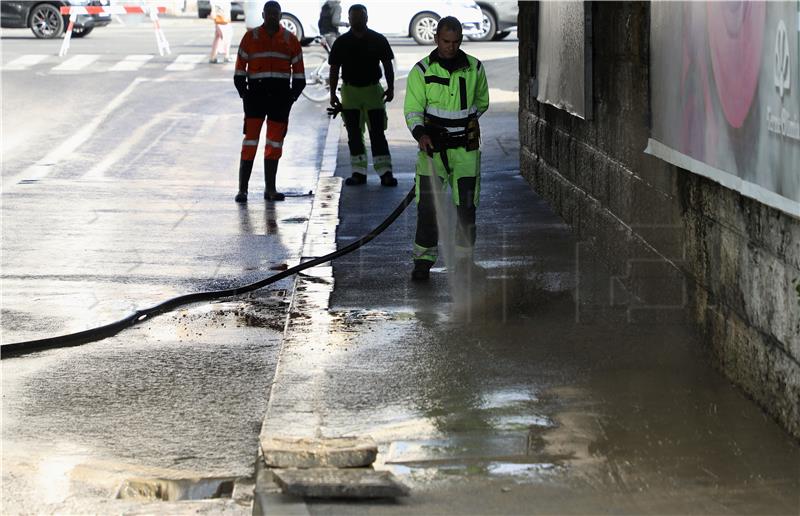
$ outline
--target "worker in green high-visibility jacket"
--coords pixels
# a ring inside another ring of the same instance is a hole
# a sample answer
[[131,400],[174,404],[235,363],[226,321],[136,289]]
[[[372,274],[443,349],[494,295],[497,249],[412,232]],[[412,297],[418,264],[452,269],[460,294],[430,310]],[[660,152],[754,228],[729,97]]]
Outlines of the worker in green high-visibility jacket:
[[456,273],[462,267],[468,271],[473,269],[473,252],[476,236],[475,222],[480,188],[480,132],[478,119],[489,107],[488,85],[484,68],[479,60],[461,51],[462,33],[461,23],[455,17],[445,17],[439,21],[435,37],[436,49],[414,66],[408,76],[404,110],[407,124],[420,148],[416,165],[416,198],[418,206],[417,228],[413,250],[414,268],[412,274],[413,280],[427,280],[432,266],[437,259],[438,232],[434,202],[435,182],[450,187],[457,212],[457,227],[455,257]]
[[[364,140],[364,129],[368,128],[374,168],[380,178],[381,186],[397,187],[397,180],[393,177],[391,157],[387,140],[384,133],[387,127],[386,103],[394,99],[394,73],[391,60],[395,57],[385,36],[367,28],[368,16],[366,7],[361,4],[353,4],[348,11],[350,30],[337,38],[333,44],[329,57],[330,71],[330,103],[334,111],[340,109],[348,137],[352,175],[344,181],[347,186],[365,185],[367,181],[367,156]],[[383,66],[387,85],[386,91],[379,83],[382,76],[379,64]],[[337,94],[340,68],[342,73],[341,102]]]

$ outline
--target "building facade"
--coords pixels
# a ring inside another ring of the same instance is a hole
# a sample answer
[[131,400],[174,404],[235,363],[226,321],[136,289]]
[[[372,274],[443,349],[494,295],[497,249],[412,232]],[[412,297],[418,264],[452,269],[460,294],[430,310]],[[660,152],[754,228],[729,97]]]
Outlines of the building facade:
[[[701,3],[694,13],[678,3],[600,2],[572,3],[520,2],[520,168],[528,182],[602,259],[625,287],[631,314],[658,324],[659,318],[688,317],[697,325],[718,368],[795,436],[800,438],[800,208],[800,141],[796,134],[800,84],[797,2],[786,2],[763,12],[713,14],[713,8]],[[740,16],[745,44],[736,53],[727,50],[738,42],[720,41],[713,26],[717,17]],[[726,65],[735,72],[736,80],[725,80]],[[745,54],[758,41],[761,53]],[[732,102],[749,95],[749,104]]]

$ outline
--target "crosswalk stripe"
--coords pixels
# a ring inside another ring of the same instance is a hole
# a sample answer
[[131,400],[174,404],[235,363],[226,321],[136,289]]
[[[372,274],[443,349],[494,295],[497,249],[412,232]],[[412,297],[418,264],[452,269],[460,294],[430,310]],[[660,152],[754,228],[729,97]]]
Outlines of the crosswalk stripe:
[[[26,54],[10,61],[1,67],[1,71],[20,70],[26,70],[40,64],[48,67],[54,65],[52,61],[59,58],[52,55],[34,54]],[[100,59],[101,55],[91,54],[77,54],[57,64],[48,70],[52,72],[79,71],[95,63]],[[148,63],[156,56],[152,54],[129,54],[106,69],[111,72],[132,71],[138,71]],[[180,54],[170,63],[165,66],[164,71],[189,71],[195,69],[198,64],[205,62],[209,57],[205,54]],[[234,67],[234,63],[226,63],[223,69],[230,69]],[[107,61],[103,61],[99,67],[105,68]],[[155,66],[164,66],[163,60]],[[98,71],[96,65],[93,71]]]
[[23,70],[37,64],[47,58],[49,55],[32,54],[25,55],[13,60],[3,67],[3,71],[16,70]]
[[173,63],[164,68],[168,71],[186,71],[194,69],[197,64],[208,58],[205,54],[180,54]]
[[87,66],[97,60],[101,56],[90,54],[84,54],[82,55],[77,55],[71,58],[59,65],[53,68],[52,71],[77,71]]
[[142,67],[145,63],[154,57],[152,54],[134,54],[126,56],[123,60],[118,62],[108,70],[111,71],[135,71]]

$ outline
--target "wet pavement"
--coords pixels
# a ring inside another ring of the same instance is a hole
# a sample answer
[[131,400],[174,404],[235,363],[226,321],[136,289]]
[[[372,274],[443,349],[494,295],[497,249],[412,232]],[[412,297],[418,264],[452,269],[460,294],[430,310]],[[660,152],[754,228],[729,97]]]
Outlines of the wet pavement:
[[[483,179],[476,258],[486,273],[486,281],[456,282],[444,262],[435,267],[429,285],[410,283],[410,250],[415,221],[413,205],[382,235],[358,251],[245,298],[187,307],[95,344],[3,360],[3,513],[243,514],[250,511],[246,476],[252,474],[259,433],[300,437],[372,436],[380,447],[375,469],[392,471],[412,492],[400,501],[351,502],[264,497],[268,513],[319,513],[800,514],[800,446],[712,368],[697,337],[672,316],[653,318],[673,324],[641,323],[593,254],[591,242],[578,241],[518,174],[517,60],[489,45],[473,47],[487,66],[493,103],[483,121]],[[381,188],[374,174],[364,188],[343,187],[342,178],[349,175],[346,142],[320,122],[318,107],[296,106],[303,131],[290,133],[285,151],[295,164],[284,163],[278,185],[297,195],[271,208],[259,199],[260,168],[253,176],[254,203],[233,208],[231,186],[241,122],[234,110],[212,104],[214,84],[204,77],[183,81],[180,75],[158,84],[145,79],[131,89],[126,110],[108,117],[90,148],[120,148],[109,156],[77,154],[33,183],[3,189],[3,339],[15,340],[77,330],[130,313],[133,299],[145,306],[189,290],[225,287],[262,278],[270,270],[329,252],[369,232],[398,204],[412,184],[415,151],[402,118],[403,81],[391,106],[389,136],[399,188]],[[180,88],[185,99],[173,106],[158,100],[165,87]],[[325,152],[309,152],[309,142],[321,145],[324,134],[331,135]],[[227,138],[210,138],[214,123]],[[158,140],[145,154],[137,143]]]
[[[190,73],[142,77],[126,85],[121,77],[104,75],[111,97],[117,87],[128,88],[120,109],[88,118],[97,128],[80,148],[72,150],[40,171],[38,155],[4,152],[3,182],[2,343],[57,335],[105,324],[180,294],[238,286],[261,279],[299,260],[313,197],[327,124],[317,105],[301,100],[293,112],[299,125],[287,138],[285,152],[298,157],[282,164],[278,184],[291,196],[283,203],[268,206],[263,200],[263,170],[259,162],[251,180],[252,201],[242,208],[233,202],[241,134],[240,104],[226,69],[207,67]],[[240,298],[188,306],[136,326],[108,339],[76,348],[52,350],[2,361],[3,514],[88,513],[248,512],[249,502],[237,503],[227,491],[230,478],[252,476],[258,436],[277,359],[294,279],[289,278]],[[4,87],[21,91],[15,74],[3,73]],[[171,504],[159,500],[208,498],[218,495],[228,498]],[[35,172],[44,174],[34,181],[20,184],[14,179]],[[71,135],[42,137],[54,148]],[[14,115],[3,112],[4,125],[10,126]],[[50,81],[67,84],[64,76]]]
[[[498,101],[482,119],[483,175],[476,261],[486,272],[486,281],[465,282],[448,271],[446,262],[437,264],[427,285],[410,282],[410,251],[415,225],[414,204],[374,242],[333,262],[332,272],[310,277],[294,298],[262,436],[311,437],[371,436],[380,446],[375,469],[393,471],[411,490],[411,496],[395,501],[305,500],[273,494],[261,499],[265,513],[322,514],[605,514],[800,514],[800,445],[713,368],[698,337],[673,312],[645,318],[635,315],[642,307],[626,303],[609,274],[594,260],[591,242],[578,241],[518,174],[516,103]],[[337,217],[327,209],[312,213],[311,223],[335,225],[339,248],[372,230],[399,202],[412,185],[415,153],[403,122],[401,101],[391,105],[389,137],[399,188],[382,188],[373,173],[366,187],[343,187],[349,168],[346,141],[340,141],[335,181],[341,187]],[[515,59],[485,60],[495,98],[513,97]]]

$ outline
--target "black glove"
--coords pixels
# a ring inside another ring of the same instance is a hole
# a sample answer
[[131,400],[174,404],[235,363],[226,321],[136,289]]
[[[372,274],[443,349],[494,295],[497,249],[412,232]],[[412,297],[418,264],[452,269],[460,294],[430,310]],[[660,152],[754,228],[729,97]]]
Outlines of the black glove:
[[330,118],[336,118],[336,117],[342,110],[341,105],[337,105],[336,107],[332,106],[327,108],[327,113]]

